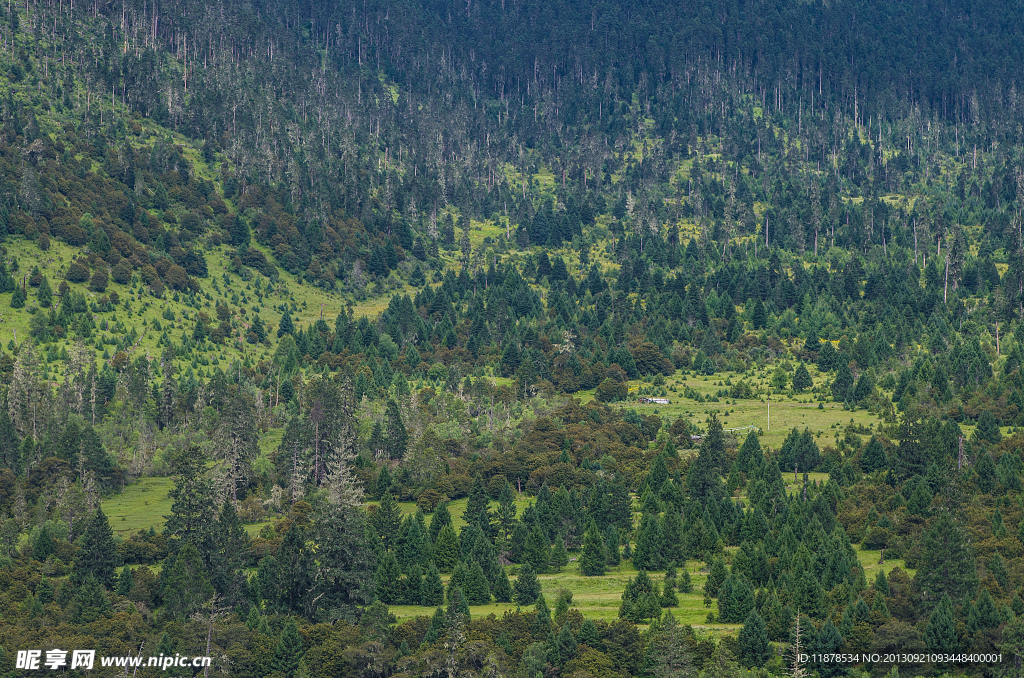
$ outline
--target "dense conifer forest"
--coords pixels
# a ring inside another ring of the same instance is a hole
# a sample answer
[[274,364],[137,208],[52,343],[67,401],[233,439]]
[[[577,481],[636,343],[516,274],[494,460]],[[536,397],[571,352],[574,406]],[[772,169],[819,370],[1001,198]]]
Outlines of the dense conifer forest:
[[90,649],[105,657],[210,656],[209,674],[250,677],[793,678],[1021,675],[1024,652],[1024,102],[1024,6],[978,0],[649,2],[470,0],[463,2],[192,2],[19,0],[0,10],[0,677],[25,675],[18,652]]

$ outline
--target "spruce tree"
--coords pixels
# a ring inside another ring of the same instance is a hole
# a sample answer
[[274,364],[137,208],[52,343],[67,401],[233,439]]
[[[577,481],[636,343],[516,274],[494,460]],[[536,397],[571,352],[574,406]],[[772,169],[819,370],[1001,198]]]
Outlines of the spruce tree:
[[664,544],[658,520],[656,516],[646,512],[642,518],[638,532],[636,546],[633,557],[634,566],[641,570],[659,570],[662,566],[661,555]]
[[505,571],[504,567],[501,567],[496,577],[492,590],[496,602],[507,603],[512,601],[513,597],[513,592],[511,584]]
[[440,534],[444,527],[452,525],[452,518],[446,501],[437,506],[432,516],[428,531],[429,538],[432,544],[436,544]]
[[128,597],[131,593],[134,587],[134,579],[132,570],[128,565],[124,565],[117,579],[116,593],[121,596]]
[[876,436],[872,436],[862,453],[860,464],[863,471],[867,473],[872,473],[876,471],[883,470],[888,467],[888,460],[883,446]]
[[539,524],[536,524],[530,532],[527,540],[525,557],[536,573],[543,573],[547,572],[547,567],[550,560],[550,550],[548,539],[544,534]]
[[503,539],[507,541],[513,528],[517,511],[514,493],[511,484],[506,480],[502,485],[498,499],[498,506],[496,512],[496,518],[502,534]]
[[86,624],[109,616],[111,612],[111,604],[103,587],[92,574],[87,574],[81,583],[75,588],[73,601],[71,601],[69,619],[74,624]]
[[521,568],[513,588],[514,592],[514,599],[518,606],[526,606],[534,603],[541,592],[541,586],[536,574],[529,563],[525,563]]
[[720,588],[724,582],[728,574],[724,561],[717,556],[713,561],[709,570],[709,574],[705,582],[704,590],[710,597],[715,598],[718,594]]
[[621,561],[620,548],[620,542],[618,529],[612,525],[608,525],[604,534],[604,543],[607,555],[607,562],[609,566],[615,566],[619,565]]
[[279,672],[288,678],[294,678],[304,652],[303,642],[296,623],[294,619],[289,617],[286,621],[278,640],[270,667],[275,672]]
[[434,550],[434,561],[440,571],[445,572],[451,572],[460,559],[460,549],[459,542],[453,527],[449,524],[442,529],[435,543]]
[[979,416],[975,433],[976,439],[992,444],[998,444],[1002,438],[1001,432],[998,424],[992,411],[988,409],[984,409]]
[[942,653],[957,652],[959,645],[955,622],[955,616],[953,602],[948,594],[944,594],[930,616],[925,631],[925,641],[927,648],[930,652]]
[[805,364],[801,363],[796,370],[792,380],[792,384],[795,391],[801,392],[809,388],[813,387],[813,380]]
[[421,588],[421,603],[424,607],[439,606],[443,604],[444,600],[444,587],[437,567],[432,563],[430,563]]
[[[814,642],[810,647],[811,654],[826,655],[837,653],[842,646],[844,639],[830,619],[827,619],[816,635]],[[836,662],[826,661],[815,664],[820,678],[831,678],[845,674],[845,667]]]
[[600,650],[602,645],[600,633],[595,623],[590,619],[586,619],[581,626],[577,637],[578,643],[587,645],[592,648]]
[[169,496],[172,500],[171,515],[165,516],[168,539],[173,548],[178,548],[185,543],[189,543],[202,553],[208,549],[208,542],[214,521],[215,502],[213,496],[213,488],[206,474],[206,457],[200,446],[192,446],[176,454],[173,460],[174,478],[174,488],[170,490]]
[[214,590],[207,577],[207,569],[195,547],[190,543],[186,543],[174,557],[173,566],[169,567],[166,562],[160,578],[163,599],[167,610],[177,619],[186,619],[201,608],[214,595]]
[[739,658],[744,667],[750,668],[763,666],[772,657],[773,653],[769,640],[765,623],[756,610],[751,610],[747,616],[738,637],[739,653]]
[[400,568],[394,554],[389,551],[384,556],[378,565],[375,576],[376,592],[377,598],[386,604],[391,605],[400,604],[402,596],[400,581]]
[[402,519],[401,510],[390,491],[384,493],[379,505],[371,516],[370,523],[376,531],[382,542],[386,548],[392,548],[396,546],[398,534]]
[[543,594],[538,594],[535,605],[535,619],[532,631],[534,638],[545,638],[551,630],[552,619],[550,610],[547,605]]
[[600,576],[605,574],[605,568],[608,557],[603,539],[595,522],[591,521],[584,536],[582,552],[580,558],[580,572],[586,576]]
[[491,595],[489,584],[479,563],[473,563],[468,569],[465,582],[465,587],[464,591],[468,605],[484,605],[490,603]]
[[973,596],[978,581],[973,550],[963,529],[954,522],[948,511],[941,511],[932,525],[922,538],[923,550],[919,566],[914,579],[926,601],[935,601],[947,593],[954,603],[965,604],[968,599]]
[[569,563],[569,559],[565,544],[565,541],[561,534],[556,537],[554,545],[551,550],[551,554],[549,564],[556,572],[560,572]]
[[82,540],[82,548],[76,553],[73,582],[78,583],[82,582],[87,576],[91,575],[103,586],[107,588],[113,587],[116,572],[115,561],[116,550],[111,529],[108,520],[101,507],[97,507],[96,511],[87,523]]

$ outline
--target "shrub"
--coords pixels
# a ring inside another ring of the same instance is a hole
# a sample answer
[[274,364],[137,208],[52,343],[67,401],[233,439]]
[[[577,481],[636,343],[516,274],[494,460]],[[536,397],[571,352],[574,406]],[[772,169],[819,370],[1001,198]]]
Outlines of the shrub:
[[65,276],[68,281],[76,283],[81,283],[87,281],[89,278],[89,271],[88,267],[78,261],[74,261],[70,265]]

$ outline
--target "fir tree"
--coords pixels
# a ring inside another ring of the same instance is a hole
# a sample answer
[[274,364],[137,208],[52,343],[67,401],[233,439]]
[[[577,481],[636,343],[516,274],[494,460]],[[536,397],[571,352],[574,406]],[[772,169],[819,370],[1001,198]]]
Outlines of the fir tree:
[[441,531],[446,526],[452,526],[452,518],[446,502],[437,506],[435,510],[428,530],[428,534],[431,542],[436,545]]
[[93,575],[87,574],[75,590],[74,598],[70,606],[69,620],[74,624],[86,624],[109,616],[111,612],[111,604],[102,585],[96,579]]
[[280,635],[274,651],[274,655],[270,667],[275,672],[279,672],[288,678],[294,678],[304,652],[303,642],[294,618],[288,618]]
[[716,557],[712,562],[704,588],[705,592],[712,598],[716,597],[720,588],[724,582],[728,574],[724,561],[720,558]]
[[769,640],[765,623],[756,610],[751,610],[747,616],[738,636],[739,658],[744,667],[750,668],[762,666],[772,657],[773,653]]
[[282,316],[277,333],[278,338],[282,337],[286,334],[294,334],[294,325],[287,307]]
[[584,536],[583,545],[580,561],[580,572],[586,576],[601,576],[605,574],[605,568],[608,557],[603,539],[595,522],[591,521]]
[[1001,441],[1002,437],[1000,429],[994,415],[990,409],[984,409],[978,418],[977,427],[974,434],[976,439],[985,442],[995,445]]
[[434,561],[441,572],[451,572],[460,559],[460,549],[459,542],[453,527],[449,523],[441,530],[434,547]]
[[[816,635],[814,642],[810,647],[811,654],[828,655],[838,653],[843,643],[843,638],[830,619],[827,619]],[[844,674],[846,670],[840,663],[825,661],[817,663],[816,667],[821,678],[830,678]]]
[[548,539],[544,534],[539,524],[536,524],[530,532],[527,540],[525,557],[537,573],[545,573],[550,559],[550,550]]
[[73,581],[78,584],[91,575],[103,586],[107,588],[113,587],[116,572],[115,565],[116,550],[111,529],[108,519],[99,506],[87,524],[82,540],[82,548],[76,553]]
[[813,380],[805,364],[801,363],[795,371],[792,382],[793,388],[796,392],[801,392],[809,388],[813,387]]
[[534,638],[545,638],[551,630],[552,619],[550,610],[547,605],[543,594],[538,594],[535,605],[535,619],[532,631]]
[[490,603],[491,595],[489,585],[482,568],[479,563],[473,563],[468,569],[465,582],[465,587],[464,591],[466,599],[469,605],[484,605]]
[[558,535],[555,540],[554,546],[552,547],[549,565],[559,572],[569,563],[569,559],[565,544],[565,541],[562,535]]
[[945,653],[958,651],[959,645],[955,624],[955,617],[952,600],[948,594],[943,594],[942,598],[931,614],[925,629],[925,641],[927,648],[930,652],[940,652]]
[[507,603],[513,601],[513,589],[504,568],[500,567],[491,591],[496,602]]
[[872,436],[862,453],[860,463],[862,470],[867,473],[872,473],[876,471],[883,470],[888,467],[888,460],[883,446],[876,436]]
[[617,566],[621,562],[620,551],[620,546],[619,531],[612,525],[608,525],[604,534],[604,543],[608,559],[607,562],[609,566]]
[[378,565],[375,576],[376,594],[379,599],[387,605],[401,604],[402,593],[400,583],[400,569],[396,558],[391,551],[385,553],[383,558]]
[[382,542],[386,548],[394,548],[397,544],[397,539],[402,518],[401,510],[390,491],[384,493],[384,495],[370,519],[370,523],[376,531]]
[[526,563],[521,568],[513,588],[514,592],[514,599],[518,606],[526,606],[534,603],[540,594],[541,588],[540,582],[530,564]]
[[186,543],[176,555],[172,566],[165,562],[164,569],[161,574],[161,586],[164,603],[168,611],[177,619],[184,619],[200,609],[214,595],[214,590],[207,577],[207,568],[201,559],[199,553],[191,543]]
[[634,566],[641,570],[658,570],[662,568],[661,555],[664,544],[658,520],[656,516],[646,512],[642,518],[638,532],[636,546],[633,557]]
[[124,565],[117,579],[116,593],[121,596],[128,597],[131,593],[134,587],[134,579],[132,570],[128,565]]
[[444,600],[444,589],[440,574],[436,566],[431,562],[423,581],[421,592],[422,599],[421,603],[424,607],[439,606],[443,604]]
[[947,511],[942,511],[922,539],[923,550],[919,567],[915,576],[915,582],[927,600],[935,601],[946,593],[955,602],[965,603],[973,594],[977,584],[977,575],[973,550],[967,540],[966,534],[953,520]]

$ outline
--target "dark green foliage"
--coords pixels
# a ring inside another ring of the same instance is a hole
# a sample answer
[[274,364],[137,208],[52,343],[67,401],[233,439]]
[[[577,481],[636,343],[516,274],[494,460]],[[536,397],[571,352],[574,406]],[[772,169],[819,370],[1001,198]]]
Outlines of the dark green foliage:
[[474,563],[468,567],[464,589],[466,599],[469,605],[484,605],[490,603],[491,595],[489,584],[479,563]]
[[514,592],[514,599],[517,604],[521,606],[532,605],[540,594],[541,586],[536,574],[528,562],[521,567],[513,588]]
[[618,529],[609,524],[604,533],[604,543],[607,555],[607,563],[611,566],[615,566],[619,564],[621,560],[620,551],[620,542]]
[[633,562],[635,567],[641,570],[658,570],[662,568],[662,551],[664,547],[664,541],[658,518],[654,515],[646,513],[642,517],[640,526],[638,530],[636,546],[633,556]]
[[173,563],[170,567],[166,564],[161,576],[162,597],[169,612],[178,619],[185,619],[202,608],[213,597],[214,591],[207,577],[207,569],[202,561],[198,552],[192,544],[186,542],[175,557]]
[[962,528],[955,523],[947,511],[941,511],[935,521],[922,538],[923,551],[919,567],[915,576],[915,582],[922,593],[926,601],[936,601],[945,595],[955,602],[963,603],[973,596],[977,583],[977,575],[973,551]]
[[770,659],[773,653],[769,640],[765,623],[756,610],[751,610],[747,616],[738,635],[739,653],[740,662],[747,668],[761,666]]
[[113,588],[115,577],[115,561],[116,553],[112,530],[102,508],[98,508],[88,522],[82,540],[82,547],[76,555],[73,581],[80,583],[86,578],[92,576],[98,583],[107,588]]
[[294,619],[289,618],[285,623],[275,648],[271,668],[289,678],[294,678],[304,651],[303,642],[297,626]]
[[431,563],[424,578],[421,590],[422,599],[421,604],[426,607],[439,606],[443,604],[444,600],[444,587],[438,569]]
[[604,541],[595,523],[591,522],[584,536],[582,552],[580,558],[580,572],[586,576],[600,576],[605,573],[608,557]]
[[862,468],[865,472],[870,473],[888,468],[889,463],[883,446],[876,436],[872,436],[862,453],[860,463]]
[[93,576],[87,575],[79,585],[75,587],[74,596],[70,606],[70,613],[69,618],[73,624],[87,624],[111,615],[111,604],[103,587]]
[[943,594],[942,598],[929,617],[924,635],[925,643],[930,652],[952,652],[960,648],[955,626],[955,615],[952,601],[947,594]]
[[976,439],[993,444],[999,443],[1002,438],[1001,432],[998,424],[991,410],[984,409],[979,416],[975,433]]
[[792,382],[793,387],[797,392],[801,392],[813,386],[813,380],[805,364],[801,363],[797,368],[794,374]]
[[400,579],[400,569],[396,558],[393,553],[389,551],[383,557],[378,565],[375,577],[377,598],[389,605],[402,603],[402,593]]
[[168,493],[172,500],[171,515],[166,517],[166,531],[171,542],[177,544],[190,544],[198,549],[206,549],[214,514],[213,488],[206,476],[206,457],[197,445],[181,451],[174,459],[175,487]]

